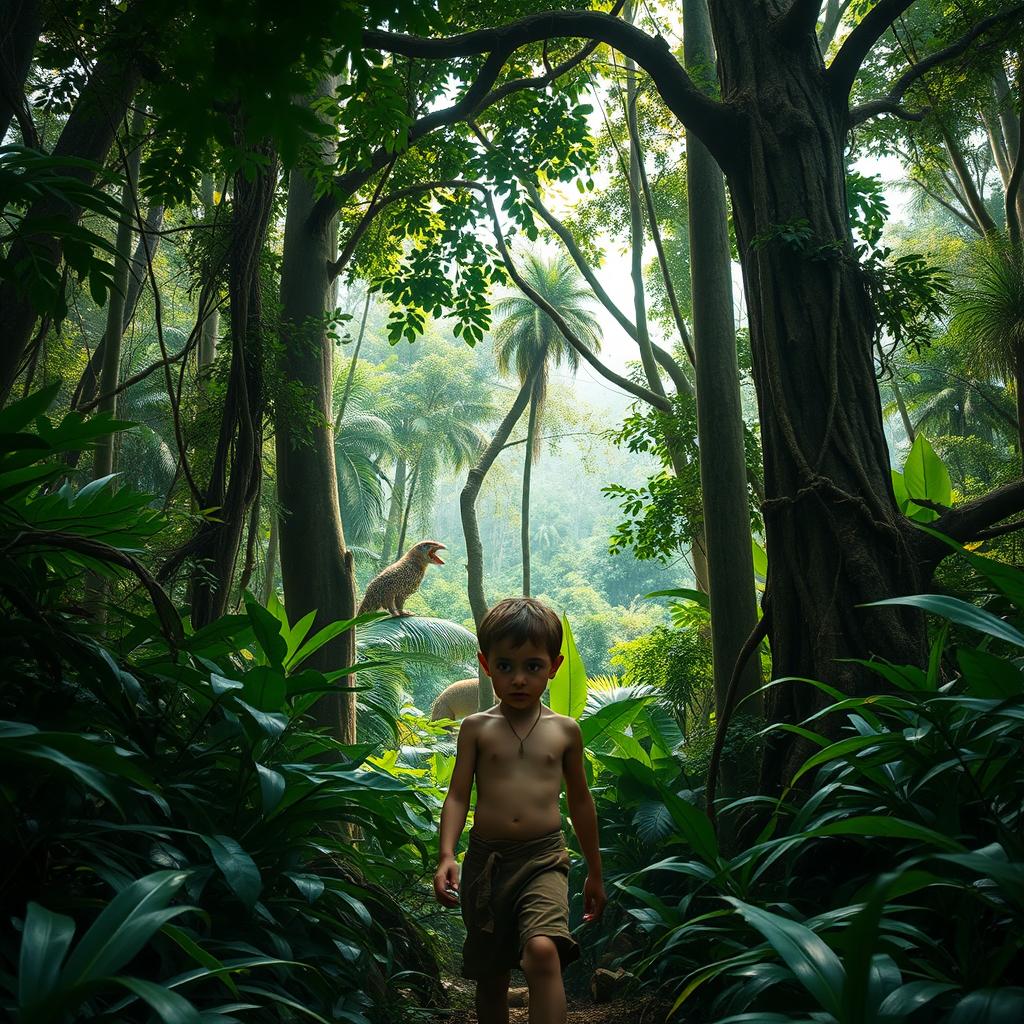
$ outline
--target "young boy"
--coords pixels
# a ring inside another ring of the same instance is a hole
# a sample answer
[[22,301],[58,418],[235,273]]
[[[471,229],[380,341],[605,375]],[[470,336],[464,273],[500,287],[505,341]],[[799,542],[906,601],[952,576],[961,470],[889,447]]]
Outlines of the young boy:
[[[463,976],[477,981],[476,1008],[479,1024],[508,1024],[507,996],[511,969],[520,965],[528,980],[530,1024],[564,1024],[567,1015],[561,971],[581,954],[568,928],[568,857],[558,804],[564,775],[569,814],[589,868],[584,890],[584,922],[599,918],[605,905],[595,806],[584,776],[582,735],[577,721],[550,711],[539,699],[561,663],[562,624],[558,616],[543,603],[526,597],[502,600],[485,617],[478,630],[479,664],[492,681],[498,704],[463,720],[458,736],[456,761],[440,820],[439,864],[433,880],[437,900],[448,907],[459,903],[468,932],[463,949]],[[463,884],[460,891],[455,849],[465,823],[474,775],[477,787],[474,823],[463,863]]]

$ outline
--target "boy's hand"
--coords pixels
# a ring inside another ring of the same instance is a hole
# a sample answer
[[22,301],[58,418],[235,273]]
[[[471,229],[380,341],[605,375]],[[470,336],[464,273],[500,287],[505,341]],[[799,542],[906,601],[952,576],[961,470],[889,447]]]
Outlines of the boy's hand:
[[595,878],[588,874],[585,881],[583,893],[584,897],[584,912],[583,919],[585,923],[601,918],[607,899],[601,878]]
[[[454,857],[445,857],[440,860],[434,876],[434,890],[436,899],[444,906],[452,907],[458,905],[459,901],[458,895],[459,883],[459,867]],[[448,891],[449,887],[455,890],[455,895]]]

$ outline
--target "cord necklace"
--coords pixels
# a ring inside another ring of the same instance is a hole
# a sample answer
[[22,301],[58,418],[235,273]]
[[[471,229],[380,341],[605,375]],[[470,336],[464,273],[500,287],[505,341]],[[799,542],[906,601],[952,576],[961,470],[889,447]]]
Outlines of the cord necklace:
[[504,710],[502,710],[503,715],[513,732],[520,741],[519,752],[519,757],[525,757],[524,749],[523,745],[524,741],[532,732],[538,721],[541,716],[542,710],[542,705],[539,701],[538,715],[533,724],[530,728],[525,737],[520,737],[518,733],[515,729]]

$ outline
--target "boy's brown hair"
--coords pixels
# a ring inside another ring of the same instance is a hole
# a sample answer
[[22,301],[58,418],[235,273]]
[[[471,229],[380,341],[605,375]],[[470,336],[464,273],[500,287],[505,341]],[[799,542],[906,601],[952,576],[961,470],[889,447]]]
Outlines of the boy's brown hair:
[[546,649],[552,660],[560,653],[563,635],[561,619],[549,606],[533,598],[517,597],[502,600],[489,610],[481,622],[477,632],[480,649],[486,657],[495,643],[503,639],[509,639],[514,647],[520,646],[528,640]]

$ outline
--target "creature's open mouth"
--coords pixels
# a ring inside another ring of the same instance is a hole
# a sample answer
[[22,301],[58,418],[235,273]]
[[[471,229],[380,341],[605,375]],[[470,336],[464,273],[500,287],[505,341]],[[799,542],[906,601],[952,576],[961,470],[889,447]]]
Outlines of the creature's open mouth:
[[442,546],[438,548],[436,548],[432,551],[429,557],[432,562],[436,564],[441,565],[445,564],[443,560],[439,556],[437,552],[445,548]]

